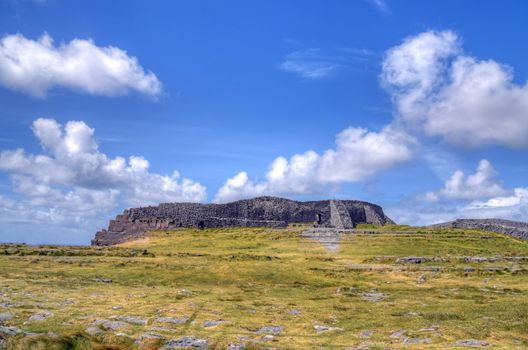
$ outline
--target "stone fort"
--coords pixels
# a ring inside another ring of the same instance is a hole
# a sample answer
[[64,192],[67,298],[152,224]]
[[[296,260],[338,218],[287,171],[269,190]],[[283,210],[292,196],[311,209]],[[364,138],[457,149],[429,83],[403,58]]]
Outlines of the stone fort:
[[394,222],[386,216],[380,206],[367,202],[352,200],[327,200],[302,202],[281,198],[265,196],[223,204],[177,203],[166,203],[154,206],[127,209],[110,222],[108,228],[98,232],[92,241],[92,245],[113,245],[143,237],[149,232],[155,230],[172,230],[182,228],[270,227],[275,228],[287,227],[289,223],[309,223],[317,227],[326,227],[340,229],[353,229],[357,223],[367,223],[381,225]]

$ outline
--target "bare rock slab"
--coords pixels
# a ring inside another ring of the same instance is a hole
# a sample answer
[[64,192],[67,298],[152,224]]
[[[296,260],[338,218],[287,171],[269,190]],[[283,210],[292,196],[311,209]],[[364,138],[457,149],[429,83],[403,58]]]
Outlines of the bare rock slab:
[[130,316],[118,316],[115,318],[119,321],[128,322],[126,323],[137,325],[147,325],[148,321],[147,320],[136,317]]
[[256,331],[257,334],[279,334],[283,332],[284,331],[284,327],[282,326],[274,326],[270,325],[272,326],[265,326]]
[[10,320],[14,318],[14,314],[10,312],[2,312],[4,313],[0,313],[0,321],[6,321]]
[[27,320],[32,321],[41,321],[53,316],[55,315],[52,312],[44,310],[33,315]]
[[115,330],[127,327],[128,325],[127,323],[119,321],[104,321],[101,325],[102,328],[106,330]]
[[464,347],[482,347],[487,346],[490,344],[489,343],[484,341],[472,339],[467,339],[465,340],[460,340],[454,343],[455,346]]
[[225,323],[225,321],[223,320],[205,320],[203,323],[203,327],[206,328],[210,328],[215,327],[221,324]]
[[178,349],[183,348],[183,349],[187,348],[202,349],[208,345],[208,341],[206,339],[198,338],[191,336],[189,337],[184,337],[177,339],[167,341],[164,346],[165,349]]
[[13,336],[23,332],[22,331],[22,330],[16,327],[14,327],[0,326],[0,334],[3,334],[9,336]]
[[175,324],[177,325],[186,323],[189,319],[188,317],[183,317],[179,318],[173,317],[160,317],[155,319],[155,322],[160,323],[166,323]]

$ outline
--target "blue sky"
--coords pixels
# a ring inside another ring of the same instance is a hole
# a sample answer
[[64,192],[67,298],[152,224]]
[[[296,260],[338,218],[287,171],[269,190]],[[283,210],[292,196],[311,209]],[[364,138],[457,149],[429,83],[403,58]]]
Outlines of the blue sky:
[[500,217],[528,221],[527,157],[528,139],[528,53],[522,39],[528,36],[525,15],[528,5],[520,1],[300,1],[164,1],[29,1],[0,0],[0,241],[85,244],[113,216],[129,206],[148,205],[166,201],[221,202],[267,194],[299,199],[338,197],[365,200],[381,204],[397,222],[412,224],[426,224],[462,217]]

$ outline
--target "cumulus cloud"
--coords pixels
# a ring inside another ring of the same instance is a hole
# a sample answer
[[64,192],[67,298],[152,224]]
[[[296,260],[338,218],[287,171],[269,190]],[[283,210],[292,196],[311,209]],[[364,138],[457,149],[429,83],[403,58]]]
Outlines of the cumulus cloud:
[[424,198],[432,201],[436,201],[442,198],[453,199],[475,199],[486,198],[503,195],[508,193],[497,179],[497,173],[491,164],[488,160],[484,159],[480,161],[475,173],[467,176],[460,170],[454,172],[450,178],[444,183],[444,187],[437,191],[428,192]]
[[512,190],[507,190],[504,196],[493,197],[485,200],[460,201],[441,201],[432,203],[424,201],[415,201],[407,203],[402,203],[398,207],[386,208],[388,215],[399,223],[414,225],[427,225],[450,221],[460,218],[499,218],[522,221],[525,221],[528,216],[528,188],[516,188]]
[[388,209],[388,213],[400,223],[416,225],[426,225],[449,221],[460,218],[502,218],[516,220],[525,220],[528,215],[528,188],[519,187],[511,189],[505,188],[498,178],[498,174],[488,160],[481,160],[475,172],[467,176],[461,171],[456,171],[444,184],[443,188],[435,191],[431,191],[421,196],[405,200],[397,207]]
[[[22,149],[0,151],[0,170],[10,175],[13,192],[21,198],[16,204],[23,213],[29,212],[39,217],[53,217],[52,221],[60,222],[93,216],[110,210],[121,204],[132,205],[149,205],[161,202],[183,201],[192,202],[205,200],[206,190],[202,185],[189,179],[183,178],[175,171],[171,176],[149,172],[150,163],[141,156],[132,156],[127,159],[120,157],[110,158],[100,151],[94,139],[94,130],[82,121],[70,121],[63,126],[53,119],[40,118],[34,121],[32,128],[45,153],[40,154],[28,154]],[[3,199],[4,211],[8,209],[9,199]]]
[[43,98],[53,88],[67,88],[95,95],[105,95],[109,96],[120,95],[133,91],[150,96],[158,96],[162,90],[162,86],[155,74],[142,68],[136,57],[129,56],[126,51],[113,46],[101,47],[97,46],[92,40],[74,39],[67,43],[54,45],[52,37],[46,33],[37,40],[31,40],[20,34],[5,35],[0,40],[0,84],[8,88],[26,93],[33,96]]
[[271,164],[264,180],[260,181],[251,181],[246,172],[242,172],[227,180],[214,197],[214,202],[220,202],[266,194],[280,195],[291,194],[311,194],[325,192],[341,183],[363,181],[382,171],[408,161],[412,158],[415,139],[389,126],[378,132],[374,132],[361,128],[348,128],[336,136],[336,147],[319,154],[313,151],[297,154],[288,159],[284,157],[278,157]]
[[513,70],[509,67],[491,60],[479,60],[463,53],[461,40],[456,33],[449,31],[428,31],[407,39],[402,44],[387,51],[383,64],[382,81],[392,95],[399,119],[411,127],[425,132],[427,136],[438,137],[453,145],[464,147],[476,147],[489,144],[499,144],[515,148],[528,148],[528,85],[518,85],[513,80]]

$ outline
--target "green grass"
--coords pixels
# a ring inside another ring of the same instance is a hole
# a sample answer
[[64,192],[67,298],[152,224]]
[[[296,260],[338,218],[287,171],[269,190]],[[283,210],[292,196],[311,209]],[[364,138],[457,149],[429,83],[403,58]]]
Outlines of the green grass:
[[[232,343],[240,343],[239,336],[253,337],[255,341],[246,343],[249,349],[275,347],[285,349],[341,349],[366,344],[372,349],[455,349],[454,342],[463,339],[478,339],[490,343],[494,349],[527,349],[528,345],[528,261],[464,262],[460,256],[528,256],[528,243],[503,235],[475,230],[414,228],[403,226],[376,227],[371,225],[359,228],[377,233],[345,235],[337,252],[328,252],[320,243],[300,237],[303,225],[296,225],[286,229],[251,228],[161,231],[146,239],[107,248],[0,245],[0,303],[8,301],[17,305],[0,312],[11,311],[17,317],[4,323],[39,335],[6,337],[8,349],[159,349],[164,343],[156,339],[134,344],[134,340],[146,332],[154,332],[170,339],[191,335],[208,339],[210,349],[223,349]],[[150,320],[147,326],[131,325],[121,330],[104,332],[92,338],[84,331],[94,319],[108,319],[120,315],[136,316]],[[254,330],[267,325],[284,325],[284,332],[263,344]],[[431,342],[407,345],[390,334],[404,329],[408,337],[429,338]],[[404,256],[442,257],[442,259],[421,264],[400,264],[395,261]],[[157,324],[153,322],[157,316],[188,317],[188,321],[181,325]],[[40,310],[49,310],[55,315],[43,321],[28,321],[29,317]],[[363,299],[365,293],[384,293],[386,298],[376,302]],[[226,320],[216,328],[203,329],[203,320]],[[334,331],[316,333],[314,325],[337,327]],[[368,330],[375,333],[368,339],[362,339],[361,333]],[[130,337],[117,337],[114,332],[127,333]],[[489,271],[490,267],[507,268],[503,271]],[[464,272],[467,267],[476,268],[474,272]],[[300,311],[299,315],[290,314],[293,309]],[[113,283],[104,283],[101,279],[111,279]],[[163,325],[167,330],[153,329]]]

